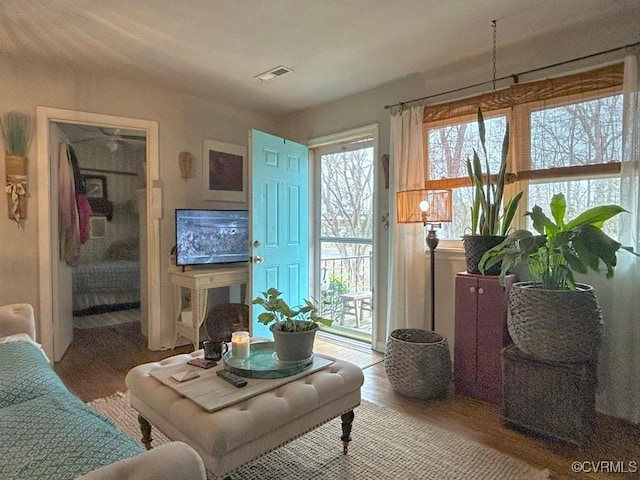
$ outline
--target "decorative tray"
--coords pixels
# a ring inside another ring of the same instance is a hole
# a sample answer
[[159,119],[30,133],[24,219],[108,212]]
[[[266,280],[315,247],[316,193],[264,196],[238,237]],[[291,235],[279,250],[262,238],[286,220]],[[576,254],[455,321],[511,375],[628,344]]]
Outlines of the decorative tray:
[[273,342],[260,342],[251,344],[250,349],[250,355],[248,359],[244,360],[232,357],[230,351],[223,355],[223,363],[228,370],[238,375],[249,378],[275,379],[295,375],[307,369],[313,365],[314,361],[313,355],[305,360],[297,362],[285,361],[278,360],[275,351],[275,347]]

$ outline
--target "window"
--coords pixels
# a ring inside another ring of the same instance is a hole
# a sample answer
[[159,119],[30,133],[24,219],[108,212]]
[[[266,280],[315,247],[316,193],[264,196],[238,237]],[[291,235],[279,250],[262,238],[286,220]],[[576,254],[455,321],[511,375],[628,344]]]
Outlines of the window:
[[[564,193],[567,203],[566,218],[573,218],[586,209],[596,205],[619,203],[619,174],[615,172],[581,171],[580,167],[615,163],[621,161],[622,129],[622,94],[616,94],[592,99],[568,102],[558,105],[533,108],[529,105],[521,107],[527,114],[530,147],[523,151],[521,169],[536,171],[556,171],[556,178],[532,180],[528,183],[526,208],[530,211],[534,205],[539,205],[548,212],[548,206],[554,193]],[[616,239],[618,231],[618,218],[605,223],[603,227],[606,233]],[[530,222],[526,228],[533,228]]]
[[[427,158],[428,166],[428,180],[436,180],[450,178],[463,178],[467,177],[466,159],[473,156],[473,149],[480,151],[480,142],[476,114],[472,117],[465,118],[456,123],[435,125],[427,128],[426,136],[428,148]],[[443,224],[438,234],[441,239],[460,239],[467,231],[471,224],[469,207],[473,200],[473,192],[470,185],[453,189],[453,222]],[[497,173],[500,165],[500,156],[507,119],[505,114],[494,114],[485,116],[485,120],[487,155],[490,163],[489,168],[492,173]]]
[[[505,188],[505,200],[521,191],[525,191],[514,228],[531,228],[523,214],[537,204],[549,215],[549,202],[554,194],[563,192],[567,201],[567,218],[571,218],[592,206],[619,202],[619,178],[622,136],[622,65],[616,65],[577,75],[513,86],[507,91],[443,105],[425,108],[425,132],[429,179],[433,186],[447,181],[447,187],[454,189],[453,222],[443,227],[439,234],[441,239],[456,240],[469,231],[472,193],[466,170],[466,159],[472,155],[473,148],[480,149],[476,120],[476,111],[479,105],[485,118],[487,147],[491,173],[497,173],[504,130],[508,121],[510,130],[509,171],[515,173],[517,181]],[[604,224],[604,230],[615,239],[618,232],[618,221],[614,219]]]

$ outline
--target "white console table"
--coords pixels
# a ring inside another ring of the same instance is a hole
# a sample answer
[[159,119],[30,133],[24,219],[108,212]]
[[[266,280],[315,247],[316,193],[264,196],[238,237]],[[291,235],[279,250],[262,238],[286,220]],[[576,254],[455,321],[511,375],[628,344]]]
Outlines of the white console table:
[[[249,264],[240,264],[238,265],[222,265],[206,269],[196,269],[183,271],[177,270],[170,272],[171,281],[175,288],[176,328],[174,343],[174,347],[180,335],[190,339],[196,351],[199,347],[199,331],[206,318],[208,295],[209,289],[249,283]],[[183,303],[182,287],[190,290],[190,306],[186,307]]]

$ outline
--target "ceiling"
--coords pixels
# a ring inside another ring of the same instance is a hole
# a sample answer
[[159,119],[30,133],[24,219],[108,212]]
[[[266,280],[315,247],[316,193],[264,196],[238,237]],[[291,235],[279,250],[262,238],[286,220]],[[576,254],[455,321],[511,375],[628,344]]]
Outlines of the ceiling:
[[[498,19],[498,48],[517,44],[573,25],[629,10],[638,0],[207,0],[3,0],[0,4],[0,54],[32,62],[47,63],[156,85],[203,97],[227,101],[263,112],[278,114],[310,107],[373,88],[411,74],[439,68],[492,52],[491,20]],[[279,65],[295,70],[266,84],[254,76]]]
[[118,149],[120,145],[126,144],[135,149],[144,149],[146,145],[146,133],[142,131],[130,130],[125,129],[100,127],[82,124],[62,123],[57,122],[57,124],[71,144],[85,143],[90,142],[94,145],[100,146],[114,152]]

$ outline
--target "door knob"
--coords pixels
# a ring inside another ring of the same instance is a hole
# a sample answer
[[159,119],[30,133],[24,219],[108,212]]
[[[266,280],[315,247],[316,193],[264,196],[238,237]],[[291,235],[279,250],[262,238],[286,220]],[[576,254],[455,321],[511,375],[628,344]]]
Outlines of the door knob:
[[261,244],[260,241],[257,240],[253,242],[253,246],[256,248],[260,247]]
[[257,264],[260,263],[262,263],[264,260],[262,256],[257,255],[253,257],[253,262]]

